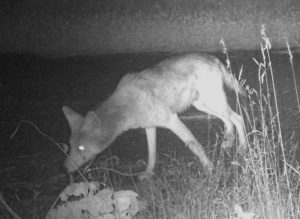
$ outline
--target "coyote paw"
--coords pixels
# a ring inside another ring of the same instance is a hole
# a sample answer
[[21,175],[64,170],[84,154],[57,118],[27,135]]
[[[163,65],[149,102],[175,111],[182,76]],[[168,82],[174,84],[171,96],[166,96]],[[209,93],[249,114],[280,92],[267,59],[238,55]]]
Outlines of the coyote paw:
[[204,151],[204,150],[199,142],[193,141],[191,141],[186,144],[191,150],[195,154],[197,155],[200,161],[203,166],[204,170],[209,173],[211,173],[214,168],[214,166],[213,164],[207,156]]
[[223,141],[221,145],[222,148],[224,149],[231,148],[234,142],[235,138],[234,134],[226,134],[224,137]]
[[245,154],[247,147],[246,145],[239,145],[238,149],[237,150],[238,154],[242,155]]
[[203,163],[203,167],[205,171],[207,174],[211,174],[214,168],[214,165],[213,164],[210,160],[208,161],[204,164]]
[[145,172],[141,173],[138,177],[138,180],[142,182],[145,181],[149,181],[152,177],[154,174],[153,172]]

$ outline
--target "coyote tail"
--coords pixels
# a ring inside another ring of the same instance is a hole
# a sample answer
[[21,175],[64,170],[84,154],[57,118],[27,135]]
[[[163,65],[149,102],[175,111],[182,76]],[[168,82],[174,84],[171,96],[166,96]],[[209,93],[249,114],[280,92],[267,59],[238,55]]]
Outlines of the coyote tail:
[[228,70],[224,65],[221,65],[221,69],[224,83],[225,83],[227,87],[235,91],[243,96],[246,96],[246,90],[239,82]]

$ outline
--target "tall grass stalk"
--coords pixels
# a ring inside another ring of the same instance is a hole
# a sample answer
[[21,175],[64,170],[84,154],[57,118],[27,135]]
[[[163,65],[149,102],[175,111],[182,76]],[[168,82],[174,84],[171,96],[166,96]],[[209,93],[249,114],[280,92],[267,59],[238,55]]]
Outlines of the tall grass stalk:
[[294,86],[297,100],[297,104],[299,113],[300,113],[300,108],[299,95],[297,87],[297,82],[296,80],[294,67],[293,60],[293,55],[291,51],[290,46],[286,38],[286,43],[288,51],[290,64],[291,64],[291,68],[293,77]]

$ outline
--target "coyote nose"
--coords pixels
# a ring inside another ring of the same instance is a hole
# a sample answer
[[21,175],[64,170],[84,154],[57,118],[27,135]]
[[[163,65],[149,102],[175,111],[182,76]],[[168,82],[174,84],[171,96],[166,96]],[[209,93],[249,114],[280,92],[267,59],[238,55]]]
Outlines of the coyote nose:
[[66,173],[69,174],[73,172],[78,168],[74,166],[73,168],[73,165],[70,165],[70,160],[67,158],[64,163],[61,167],[61,170]]
[[69,174],[69,172],[67,168],[63,165],[61,165],[60,168],[61,171],[67,174]]

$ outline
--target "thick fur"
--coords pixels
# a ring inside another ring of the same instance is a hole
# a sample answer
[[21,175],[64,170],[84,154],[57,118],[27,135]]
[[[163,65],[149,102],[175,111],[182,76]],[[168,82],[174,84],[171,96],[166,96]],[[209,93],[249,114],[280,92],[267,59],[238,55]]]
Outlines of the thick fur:
[[242,123],[242,118],[228,106],[226,95],[223,88],[223,84],[232,89],[237,89],[238,92],[243,93],[243,90],[221,62],[215,56],[196,54],[187,54],[185,55],[172,57],[161,62],[155,66],[147,69],[139,73],[129,74],[125,75],[120,81],[117,87],[110,97],[102,103],[93,111],[88,112],[86,116],[82,116],[67,107],[63,107],[63,111],[67,119],[71,129],[70,145],[71,147],[70,154],[66,159],[64,165],[68,172],[72,172],[93,158],[100,153],[106,148],[123,132],[130,129],[145,128],[148,143],[149,155],[149,159],[147,168],[145,172],[145,176],[151,175],[154,167],[156,154],[156,127],[161,127],[169,129],[179,137],[199,158],[202,164],[209,170],[213,167],[212,163],[206,155],[202,146],[196,139],[186,126],[178,119],[177,113],[184,111],[192,105],[199,110],[218,117],[225,123],[225,135],[222,146],[227,147],[232,145],[234,139],[233,126],[235,126],[239,136],[239,142],[242,147],[246,147],[246,139]]

